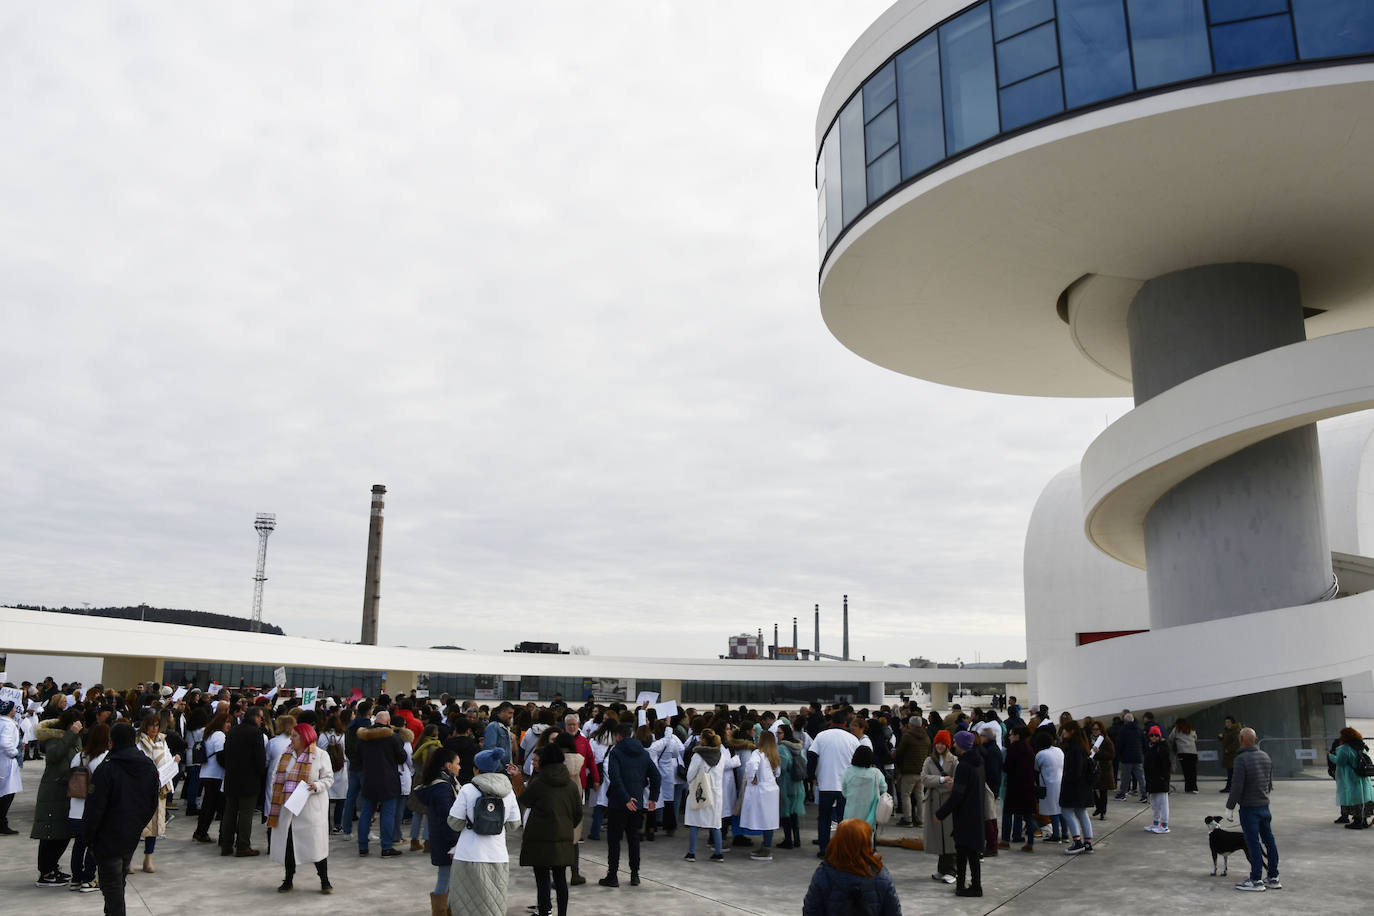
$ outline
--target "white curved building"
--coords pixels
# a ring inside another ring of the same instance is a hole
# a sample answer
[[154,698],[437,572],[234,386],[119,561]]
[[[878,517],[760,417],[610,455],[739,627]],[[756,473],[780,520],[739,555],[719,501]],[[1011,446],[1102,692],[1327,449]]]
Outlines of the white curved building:
[[894,370],[950,385],[1017,394],[1072,396],[1132,395],[1137,406],[1094,441],[1079,468],[1056,477],[1040,500],[1027,543],[1027,625],[1031,679],[1041,701],[1098,714],[1129,706],[1196,711],[1205,722],[1220,703],[1274,734],[1319,735],[1343,715],[1340,685],[1368,696],[1374,659],[1373,596],[1362,594],[1373,548],[1359,537],[1365,443],[1356,426],[1338,425],[1320,446],[1316,422],[1374,407],[1374,259],[1366,255],[1374,236],[1374,3],[1349,0],[901,0],[884,13],[849,50],[824,92],[817,123],[821,309],[831,332],[858,355]]

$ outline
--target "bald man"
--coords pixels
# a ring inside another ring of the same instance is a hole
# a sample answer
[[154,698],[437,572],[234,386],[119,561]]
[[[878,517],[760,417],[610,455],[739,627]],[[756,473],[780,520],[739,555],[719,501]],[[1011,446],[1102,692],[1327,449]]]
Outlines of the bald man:
[[[1281,889],[1278,866],[1279,857],[1271,825],[1269,794],[1272,790],[1272,761],[1266,753],[1258,748],[1256,732],[1247,726],[1239,731],[1239,749],[1235,757],[1232,784],[1227,803],[1228,819],[1234,820],[1236,807],[1240,809],[1240,820],[1251,868],[1249,878],[1235,885],[1237,890],[1256,892]],[[1268,877],[1261,882],[1261,866],[1267,862]]]

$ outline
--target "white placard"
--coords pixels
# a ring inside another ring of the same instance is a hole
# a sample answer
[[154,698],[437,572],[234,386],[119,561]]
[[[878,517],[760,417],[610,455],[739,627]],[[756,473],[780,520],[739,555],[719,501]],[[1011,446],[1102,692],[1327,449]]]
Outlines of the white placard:
[[275,668],[273,673],[274,681],[277,687],[284,687],[286,684],[286,670],[284,666]]
[[637,695],[635,706],[642,706],[646,704],[652,705],[657,703],[659,698],[659,692],[640,691]]
[[17,688],[4,687],[0,689],[0,701],[9,701],[13,702],[18,706],[22,705],[23,696],[21,690]]
[[299,815],[304,808],[310,794],[309,785],[305,780],[297,783],[293,791],[284,803],[284,807],[294,815]]
[[[672,700],[652,706],[659,720],[666,720],[679,713],[677,702]],[[647,710],[643,709],[639,709],[637,713],[638,717],[638,724],[643,725],[647,724]]]
[[4,683],[8,681],[7,672],[0,671],[0,683]]
[[304,688],[300,687],[294,688],[294,693],[295,697],[300,698],[302,697]]
[[301,694],[301,706],[307,709],[312,709],[316,706],[318,688],[314,687],[307,687],[302,689]]
[[171,755],[167,755],[162,765],[158,769],[159,785],[164,786],[169,785],[177,775],[179,771],[179,767],[177,762]]
[[171,699],[172,702],[179,702],[188,694],[188,687],[182,686],[175,689]]
[[213,698],[218,697],[218,695],[223,688],[220,684],[212,682],[207,689],[207,695]]

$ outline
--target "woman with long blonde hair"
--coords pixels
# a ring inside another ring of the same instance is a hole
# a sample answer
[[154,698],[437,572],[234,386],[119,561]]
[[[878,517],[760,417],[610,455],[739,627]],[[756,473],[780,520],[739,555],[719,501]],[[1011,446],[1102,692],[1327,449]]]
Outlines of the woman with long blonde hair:
[[781,773],[781,763],[774,734],[766,729],[760,732],[755,752],[751,753],[744,767],[744,794],[740,814],[740,829],[749,833],[758,832],[762,837],[762,846],[751,851],[750,856],[752,860],[771,861],[773,832],[779,827],[781,795],[778,780]]

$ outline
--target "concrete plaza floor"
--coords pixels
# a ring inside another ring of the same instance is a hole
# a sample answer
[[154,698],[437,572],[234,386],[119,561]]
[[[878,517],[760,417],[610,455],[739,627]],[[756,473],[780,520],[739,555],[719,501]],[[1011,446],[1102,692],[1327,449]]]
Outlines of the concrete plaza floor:
[[[1014,849],[984,861],[984,898],[955,898],[950,886],[930,881],[935,859],[921,852],[886,847],[881,851],[897,883],[904,913],[953,913],[1158,914],[1220,912],[1348,914],[1370,910],[1367,870],[1374,862],[1374,831],[1349,831],[1331,824],[1337,812],[1332,780],[1280,781],[1271,800],[1284,889],[1260,894],[1235,892],[1233,884],[1247,875],[1244,855],[1233,856],[1229,878],[1212,877],[1204,815],[1225,813],[1218,783],[1202,783],[1200,795],[1172,795],[1171,835],[1144,833],[1150,810],[1138,801],[1111,802],[1106,821],[1094,821],[1097,852],[1091,856],[1064,856],[1062,846],[1038,843],[1034,855]],[[426,854],[408,852],[401,858],[380,860],[376,842],[368,859],[358,858],[355,842],[333,836],[329,870],[336,893],[321,896],[311,867],[301,870],[291,895],[276,894],[282,871],[266,857],[265,833],[255,824],[254,843],[265,852],[256,859],[220,858],[217,847],[191,842],[189,818],[177,817],[157,845],[157,874],[133,873],[126,896],[128,913],[179,916],[210,904],[215,912],[251,914],[288,906],[296,914],[355,913],[426,914],[435,872]],[[728,852],[725,863],[685,863],[686,831],[645,844],[640,887],[631,888],[622,869],[620,889],[605,889],[594,882],[604,874],[605,842],[586,841],[581,859],[589,884],[572,889],[570,913],[656,914],[797,914],[816,862],[810,820],[805,822],[803,849],[776,852],[772,863],[749,861],[747,849]],[[0,913],[95,914],[102,912],[102,895],[34,888],[37,842],[27,839],[39,767],[25,767],[26,790],[16,800],[9,819],[22,835],[0,838]],[[523,914],[535,898],[531,871],[513,866],[508,914]],[[513,862],[518,855],[519,833],[509,838]],[[884,836],[914,832],[886,827]]]

